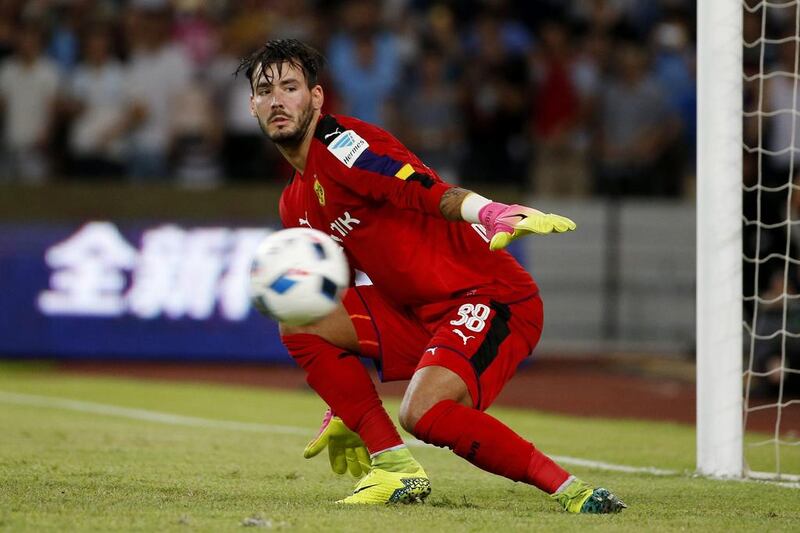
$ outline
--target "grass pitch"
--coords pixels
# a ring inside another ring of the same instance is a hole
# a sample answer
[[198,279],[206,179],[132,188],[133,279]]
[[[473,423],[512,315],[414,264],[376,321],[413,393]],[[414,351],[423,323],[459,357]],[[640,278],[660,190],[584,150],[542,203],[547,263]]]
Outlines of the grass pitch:
[[[157,531],[240,531],[244,528],[324,531],[413,531],[600,530],[626,531],[694,529],[708,531],[796,531],[800,520],[800,490],[769,484],[701,479],[690,476],[694,465],[694,431],[690,427],[660,423],[571,418],[526,411],[495,408],[490,411],[549,453],[604,462],[673,470],[675,474],[624,473],[567,465],[569,470],[590,482],[610,487],[628,503],[629,510],[614,516],[567,515],[536,489],[486,474],[447,451],[425,446],[413,449],[431,477],[434,492],[423,506],[343,507],[331,503],[352,490],[353,480],[330,473],[326,456],[304,461],[301,451],[319,423],[324,405],[313,394],[226,386],[66,376],[40,366],[2,364],[0,368],[0,531],[99,531],[122,530]],[[787,471],[800,471],[800,453],[782,458]],[[387,402],[390,411],[396,412],[396,402]]]

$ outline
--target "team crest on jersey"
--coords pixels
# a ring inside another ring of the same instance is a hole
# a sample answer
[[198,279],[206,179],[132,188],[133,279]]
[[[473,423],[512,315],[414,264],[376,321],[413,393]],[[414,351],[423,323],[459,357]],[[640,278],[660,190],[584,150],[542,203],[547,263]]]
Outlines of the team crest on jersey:
[[349,168],[352,168],[354,163],[358,158],[369,146],[368,142],[352,130],[347,130],[340,134],[328,145],[328,149],[332,154]]
[[319,202],[321,206],[325,206],[326,201],[325,198],[325,193],[324,189],[318,180],[315,180],[313,187],[316,194]]

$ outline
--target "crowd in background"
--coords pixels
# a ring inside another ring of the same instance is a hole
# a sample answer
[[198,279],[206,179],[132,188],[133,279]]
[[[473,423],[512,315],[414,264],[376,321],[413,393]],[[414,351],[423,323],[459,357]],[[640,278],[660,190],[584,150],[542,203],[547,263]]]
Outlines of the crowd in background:
[[676,196],[686,193],[695,167],[695,2],[686,0],[393,0],[382,2],[371,0],[0,0],[0,108],[2,115],[2,162],[0,180],[31,183],[88,178],[170,182],[204,187],[239,181],[281,183],[289,172],[248,111],[248,81],[231,76],[241,57],[272,38],[297,38],[311,43],[328,57],[328,69],[323,81],[327,111],[352,115],[387,128],[445,178],[456,183],[493,182],[544,195],[579,196],[604,194]]

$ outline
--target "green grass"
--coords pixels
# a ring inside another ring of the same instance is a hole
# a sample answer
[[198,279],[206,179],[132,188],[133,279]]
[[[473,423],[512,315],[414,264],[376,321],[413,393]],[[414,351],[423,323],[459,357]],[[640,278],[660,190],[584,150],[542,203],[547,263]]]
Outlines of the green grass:
[[[669,424],[572,418],[520,410],[492,409],[494,413],[548,453],[637,466],[653,466],[682,472],[672,476],[618,473],[577,467],[570,470],[585,479],[614,489],[631,507],[617,516],[576,516],[564,514],[546,497],[532,488],[483,473],[447,451],[429,447],[413,448],[431,477],[435,489],[425,506],[346,508],[330,503],[352,491],[352,479],[330,473],[326,458],[303,460],[301,453],[308,436],[173,425],[50,407],[13,404],[0,397],[0,530],[19,531],[131,530],[146,531],[237,531],[245,527],[318,531],[390,531],[623,530],[796,531],[800,518],[800,490],[758,483],[724,482],[691,477],[694,460],[694,431],[689,427]],[[311,437],[322,413],[322,403],[313,394],[213,385],[65,376],[43,367],[0,365],[0,391],[63,398],[210,419],[307,428]],[[800,471],[800,458],[792,465]],[[394,413],[397,403],[387,402]]]

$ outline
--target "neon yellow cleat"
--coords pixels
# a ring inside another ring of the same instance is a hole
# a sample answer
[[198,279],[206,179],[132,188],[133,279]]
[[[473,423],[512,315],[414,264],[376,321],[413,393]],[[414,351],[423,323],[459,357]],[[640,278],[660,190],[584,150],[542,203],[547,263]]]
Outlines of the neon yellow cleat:
[[391,472],[373,467],[366,476],[359,481],[351,495],[335,503],[356,504],[422,503],[431,491],[431,485],[427,475],[421,467],[413,473]]
[[628,506],[609,491],[603,488],[593,488],[588,484],[577,478],[573,478],[572,482],[562,491],[552,495],[550,497],[561,505],[564,510],[570,513],[585,513],[598,514],[617,513]]

